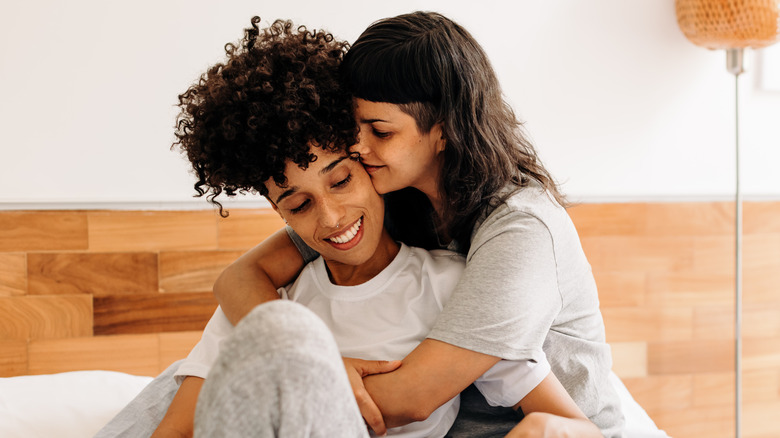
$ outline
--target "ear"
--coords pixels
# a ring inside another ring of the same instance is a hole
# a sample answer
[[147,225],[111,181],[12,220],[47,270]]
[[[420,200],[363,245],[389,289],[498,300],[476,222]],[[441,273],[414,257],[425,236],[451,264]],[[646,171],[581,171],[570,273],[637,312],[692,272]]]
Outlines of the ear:
[[435,123],[431,130],[431,134],[437,143],[436,145],[436,149],[438,153],[443,152],[446,146],[447,141],[444,135],[444,123],[445,122],[442,121]]

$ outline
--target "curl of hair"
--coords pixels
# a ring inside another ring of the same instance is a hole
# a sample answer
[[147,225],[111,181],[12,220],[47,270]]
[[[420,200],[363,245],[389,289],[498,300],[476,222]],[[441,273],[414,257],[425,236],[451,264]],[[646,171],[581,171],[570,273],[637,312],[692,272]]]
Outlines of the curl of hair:
[[419,130],[425,134],[437,123],[442,122],[446,146],[444,150],[444,163],[439,186],[445,205],[443,231],[467,247],[475,224],[487,206],[497,205],[507,196],[505,188],[513,185],[518,189],[526,186],[530,178],[537,180],[557,202],[566,206],[566,201],[549,172],[544,168],[509,104],[505,101],[496,75],[485,52],[468,31],[448,18],[434,12],[416,12],[376,21],[352,45],[341,67],[346,86],[354,96],[365,100],[398,104],[403,111],[415,118]]
[[223,193],[229,197],[248,192],[268,195],[264,183],[270,179],[281,185],[285,184],[284,170],[288,159],[305,169],[315,158],[310,152],[311,144],[335,152],[343,151],[356,142],[356,127],[353,116],[351,97],[342,87],[338,71],[349,44],[323,31],[309,30],[304,26],[295,27],[291,21],[277,20],[267,28],[259,29],[260,17],[253,17],[240,42],[225,44],[226,60],[211,67],[179,97],[175,136],[178,140],[172,145],[187,156],[198,179],[194,186],[198,196],[206,195],[209,202],[219,207],[221,215],[226,216],[221,203],[214,198]]

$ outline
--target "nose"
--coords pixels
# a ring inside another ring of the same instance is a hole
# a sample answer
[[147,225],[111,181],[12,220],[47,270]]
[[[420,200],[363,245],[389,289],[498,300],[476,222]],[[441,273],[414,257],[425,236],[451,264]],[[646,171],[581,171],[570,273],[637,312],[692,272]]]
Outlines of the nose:
[[369,134],[365,133],[366,129],[362,128],[358,133],[357,138],[358,142],[352,146],[351,145],[350,151],[359,153],[362,156],[366,156],[370,154],[371,150],[369,146]]
[[320,208],[319,221],[321,226],[325,228],[336,228],[340,225],[344,225],[345,220],[346,209],[340,201],[332,196],[328,196],[323,198],[320,203]]

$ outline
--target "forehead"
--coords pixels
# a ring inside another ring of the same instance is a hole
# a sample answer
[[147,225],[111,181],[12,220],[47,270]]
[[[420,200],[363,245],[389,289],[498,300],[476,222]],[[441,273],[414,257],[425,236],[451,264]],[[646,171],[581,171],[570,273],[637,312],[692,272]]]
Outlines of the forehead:
[[276,184],[271,178],[264,183],[271,194],[288,189],[292,187],[317,182],[325,177],[342,163],[350,161],[346,152],[333,152],[316,147],[312,147],[310,152],[317,158],[304,169],[290,159],[286,161],[284,174],[287,180],[283,186]]

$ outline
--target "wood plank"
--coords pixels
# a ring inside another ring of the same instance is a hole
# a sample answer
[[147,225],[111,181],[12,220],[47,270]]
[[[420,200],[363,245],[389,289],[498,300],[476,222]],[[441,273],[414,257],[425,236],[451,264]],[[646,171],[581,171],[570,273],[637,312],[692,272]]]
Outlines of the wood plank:
[[5,211],[0,213],[0,251],[7,252],[39,251],[54,250],[82,250],[87,248],[87,221],[86,214],[81,212],[55,212],[45,211],[27,212]]
[[711,305],[726,306],[734,302],[733,272],[719,273],[688,270],[671,270],[655,272],[648,274],[646,304],[652,306],[675,307],[691,307]]
[[780,234],[780,205],[780,201],[749,201],[743,203],[743,232],[745,235],[770,233]]
[[776,420],[780,411],[780,400],[772,402],[754,403],[743,403],[743,436],[747,437],[776,437],[780,436],[780,423]]
[[189,353],[192,349],[200,340],[202,335],[202,331],[188,331],[182,332],[159,333],[159,357],[160,367],[159,372],[163,371],[175,361],[186,358]]
[[647,210],[652,208],[650,204],[642,203],[599,203],[597,204],[578,204],[567,209],[568,213],[581,237],[605,236],[633,236],[645,234]]
[[681,410],[689,408],[694,405],[694,376],[687,374],[681,375],[646,376],[639,378],[621,378],[628,389],[637,402],[646,410]]
[[108,212],[88,212],[89,224],[89,251],[99,252],[146,251],[173,250],[199,250],[216,249],[217,240],[216,223],[217,214],[212,211],[165,211],[153,212],[112,211]]
[[701,340],[715,340],[728,339],[733,340],[735,335],[735,319],[733,302],[725,305],[717,306],[699,306],[694,309],[694,338]]
[[107,370],[123,372],[131,374],[152,376],[156,375],[159,367],[159,342],[156,334],[142,335],[101,336],[52,340],[40,340],[31,342],[29,348],[29,374],[46,374],[82,370]]
[[31,253],[28,257],[29,293],[42,295],[53,294],[90,294],[97,296],[124,294],[149,294],[158,292],[158,262],[156,253]]
[[693,311],[689,308],[666,308],[645,306],[641,308],[634,307],[612,308],[603,308],[602,313],[607,331],[607,339],[608,343],[619,342],[650,342],[684,340],[692,339],[693,327]]
[[776,370],[780,369],[780,336],[773,338],[751,338],[743,339],[742,347],[743,367],[744,371],[753,370],[757,370],[772,369]]
[[28,359],[27,350],[28,341],[14,340],[10,340],[0,339],[0,377],[11,377],[19,375],[25,375],[27,372]]
[[735,426],[733,404],[713,406],[696,407],[674,410],[669,409],[653,410],[646,410],[653,419],[659,428],[663,430],[671,437],[696,437],[719,438],[733,438]]
[[246,210],[236,209],[230,210],[230,214],[228,218],[219,218],[218,225],[219,240],[218,245],[220,249],[236,249],[245,250],[254,247],[276,231],[286,226],[283,221],[276,212],[270,209],[258,209]]
[[780,368],[767,368],[767,369],[743,371],[743,402],[749,403],[772,402],[780,401]]
[[693,405],[699,407],[728,405],[734,403],[735,391],[735,380],[733,372],[723,372],[719,373],[701,373],[693,376],[694,389],[693,398]]
[[661,203],[653,204],[646,209],[647,229],[645,235],[656,236],[680,236],[684,237],[699,236],[716,236],[732,234],[734,229],[734,202],[684,202],[682,203]]
[[600,304],[602,308],[619,307],[640,306],[645,303],[646,295],[646,274],[642,272],[606,271],[595,271],[593,272],[598,288]]
[[92,335],[92,297],[87,295],[60,295],[56,296],[29,296],[4,298],[0,297],[0,339],[13,340],[22,340],[52,338],[62,338]]
[[189,251],[185,252],[160,252],[160,291],[165,293],[174,292],[211,292],[215,281],[224,268],[242,255],[242,251]]
[[[743,311],[742,330],[743,338],[780,338],[780,299],[778,302],[770,303],[759,303],[747,302],[743,303]],[[733,311],[731,312],[732,324],[734,318]]]
[[734,345],[733,340],[705,341],[694,340],[696,341],[667,342],[649,343],[648,348],[648,370],[651,375],[712,373],[734,371]]
[[612,368],[615,373],[622,378],[637,377],[645,377],[648,375],[647,360],[647,343],[643,342],[616,342],[610,344],[612,351],[613,366]]
[[27,283],[26,254],[22,253],[0,253],[0,296],[18,296],[27,294]]
[[623,237],[606,236],[602,237],[581,237],[582,245],[594,271],[636,271],[640,272],[690,269],[693,261],[693,239],[681,237],[661,237],[629,236]]
[[173,294],[139,295],[120,295],[100,297],[95,297],[94,304],[94,335],[127,334],[133,334],[167,332],[202,330],[217,307],[216,298],[210,293],[179,293]]

